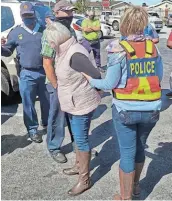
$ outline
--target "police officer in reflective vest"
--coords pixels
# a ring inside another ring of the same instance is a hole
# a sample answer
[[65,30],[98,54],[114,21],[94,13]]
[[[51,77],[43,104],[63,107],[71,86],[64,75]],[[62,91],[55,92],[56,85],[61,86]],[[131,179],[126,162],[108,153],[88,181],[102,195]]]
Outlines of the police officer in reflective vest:
[[163,67],[160,55],[152,40],[146,38],[143,34],[145,28],[148,22],[148,16],[146,11],[140,7],[129,7],[122,18],[120,30],[121,34],[127,36],[125,40],[119,42],[113,41],[108,47],[108,67],[105,79],[101,80],[93,79],[87,75],[85,75],[92,86],[101,89],[113,89],[113,103],[112,110],[113,122],[115,130],[115,135],[117,135],[120,151],[120,164],[119,168],[120,188],[120,194],[114,197],[115,200],[130,200],[134,194],[137,198],[140,194],[139,180],[145,161],[145,156],[144,149],[146,142],[146,140],[158,120],[161,107],[161,91],[160,82],[162,78],[162,71]]
[[38,128],[39,124],[35,107],[36,96],[38,95],[40,99],[41,111],[41,125],[46,128],[47,124],[49,109],[49,95],[46,89],[45,82],[45,73],[43,67],[43,60],[40,54],[41,50],[41,41],[43,29],[37,22],[34,8],[30,2],[21,3],[20,12],[23,24],[15,28],[9,33],[7,43],[3,46],[4,56],[10,56],[16,48],[17,52],[17,56],[20,66],[20,76],[19,85],[20,93],[22,98],[23,108],[24,122],[28,132],[30,139],[35,142],[38,143],[42,142],[42,136],[38,132]]

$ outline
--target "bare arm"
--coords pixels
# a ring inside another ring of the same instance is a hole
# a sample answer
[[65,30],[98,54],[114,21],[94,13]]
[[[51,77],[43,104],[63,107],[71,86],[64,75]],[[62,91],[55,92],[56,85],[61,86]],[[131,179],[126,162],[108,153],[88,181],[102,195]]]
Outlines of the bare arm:
[[168,46],[171,50],[172,48],[172,41],[168,41],[167,44],[167,48]]
[[85,27],[81,29],[83,30],[83,31],[88,33],[93,32],[92,28],[86,27]]
[[171,32],[167,41],[167,48],[168,46],[171,50],[172,48],[172,32]]
[[53,61],[55,61],[51,58],[47,57],[43,57],[43,65],[46,75],[48,79],[51,83],[54,88],[57,88],[57,79],[53,65]]
[[89,25],[88,20],[84,20],[81,26],[82,26],[82,30],[85,32],[89,32],[88,33],[95,31],[96,32],[101,30],[101,27],[99,22],[98,21],[96,25],[95,23],[94,27],[93,24],[91,27],[90,24]]
[[100,31],[101,29],[101,27],[99,26],[97,27],[92,27],[90,28],[94,31]]

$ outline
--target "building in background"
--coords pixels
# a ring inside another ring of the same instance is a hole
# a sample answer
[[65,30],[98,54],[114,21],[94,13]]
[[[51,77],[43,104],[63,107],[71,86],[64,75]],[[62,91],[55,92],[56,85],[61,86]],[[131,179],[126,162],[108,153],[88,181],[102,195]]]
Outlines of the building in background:
[[126,1],[111,0],[112,1],[106,0],[101,0],[103,1],[89,2],[88,7],[88,9],[93,9],[95,10],[97,15],[100,15],[102,10],[112,10],[113,12],[118,14],[118,15],[123,12],[125,8],[129,6],[131,4],[124,2]]
[[168,0],[165,0],[160,3],[153,5],[149,6],[149,10],[153,10],[153,11],[157,12],[162,19],[167,18],[169,14],[172,14],[172,1]]
[[125,9],[132,5],[131,3],[128,3],[124,1],[114,1],[112,2],[110,7],[114,15],[122,15],[124,13]]
[[89,2],[88,6],[88,10],[95,10],[96,15],[100,15],[102,10],[102,3],[99,1],[95,2]]

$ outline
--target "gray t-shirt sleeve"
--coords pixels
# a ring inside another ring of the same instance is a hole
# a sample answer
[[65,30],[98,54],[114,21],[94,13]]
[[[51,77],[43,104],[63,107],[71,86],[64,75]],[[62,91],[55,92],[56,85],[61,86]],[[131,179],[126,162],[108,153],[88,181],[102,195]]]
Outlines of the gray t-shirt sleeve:
[[71,68],[79,72],[81,72],[85,73],[95,79],[101,79],[101,75],[99,71],[95,68],[91,62],[88,57],[81,53],[76,53],[71,57],[70,64]]

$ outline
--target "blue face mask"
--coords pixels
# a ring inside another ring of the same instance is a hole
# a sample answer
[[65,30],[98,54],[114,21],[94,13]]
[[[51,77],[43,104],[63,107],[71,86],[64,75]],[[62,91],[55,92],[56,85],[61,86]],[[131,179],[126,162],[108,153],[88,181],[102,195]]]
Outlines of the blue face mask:
[[35,24],[35,18],[23,18],[23,21],[26,26],[31,26]]

